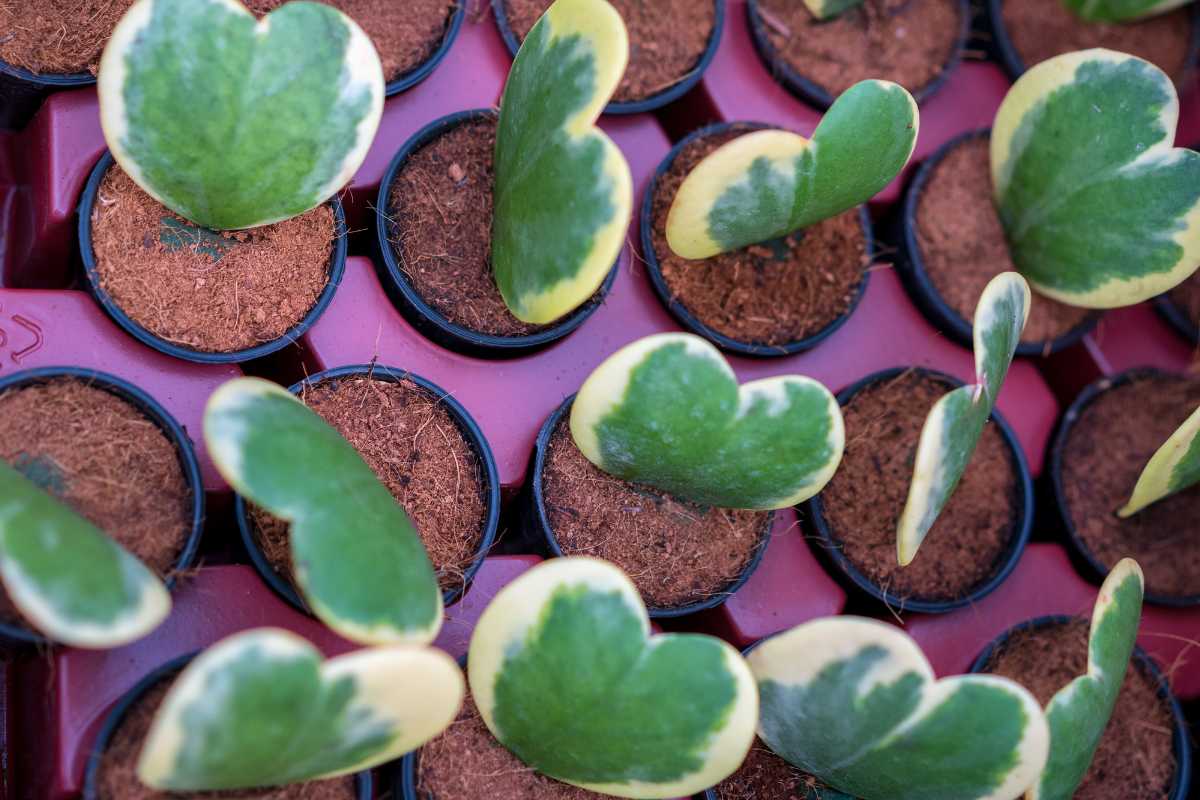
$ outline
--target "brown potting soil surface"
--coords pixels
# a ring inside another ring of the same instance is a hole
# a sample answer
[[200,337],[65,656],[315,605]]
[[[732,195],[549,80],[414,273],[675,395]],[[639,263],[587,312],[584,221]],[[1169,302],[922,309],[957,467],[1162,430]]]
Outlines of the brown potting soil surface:
[[182,800],[186,798],[237,798],[241,800],[355,800],[357,795],[353,776],[281,787],[275,789],[188,793],[166,792],[151,789],[140,782],[136,773],[137,760],[156,713],[172,683],[169,678],[146,692],[129,710],[113,736],[101,762],[97,783],[99,800]]
[[[13,0],[0,5],[0,61],[38,73],[67,74],[97,71],[102,52],[119,20],[133,4],[133,0]],[[407,0],[401,3],[390,0],[322,0],[327,4],[339,9],[356,21],[371,38],[379,54],[386,80],[391,80],[411,70],[429,58],[442,42],[455,0]],[[243,4],[256,14],[263,15],[283,5],[288,0],[246,0]]]
[[1200,404],[1200,379],[1169,377],[1140,379],[1100,394],[1084,411],[1070,431],[1062,457],[1062,484],[1067,506],[1077,532],[1092,554],[1109,568],[1126,556],[1137,559],[1145,575],[1147,592],[1184,596],[1200,594],[1200,542],[1196,535],[1196,521],[1200,519],[1200,485],[1169,496],[1123,521],[1114,512],[1128,501],[1138,477],[1153,454]]
[[333,209],[326,204],[282,223],[219,234],[193,227],[144,192],[115,164],[103,177],[92,212],[92,244],[101,286],[130,318],[154,334],[174,344],[206,352],[233,352],[278,339],[304,319],[328,283],[329,264],[336,235]]
[[[1073,798],[1079,800],[1166,800],[1176,765],[1172,733],[1173,718],[1169,708],[1158,695],[1156,683],[1130,662],[1113,714],[1089,770]],[[1068,623],[1017,633],[1009,639],[987,668],[988,672],[1010,678],[1023,685],[1044,705],[1062,688],[1087,671],[1088,621],[1080,619]]]
[[1102,47],[1137,56],[1157,65],[1178,83],[1183,76],[1191,32],[1191,9],[1186,7],[1133,22],[1113,23],[1088,22],[1078,17],[1062,3],[1042,0],[1003,0],[1001,14],[1010,41],[1027,68],[1056,55],[1091,48]]
[[604,800],[605,796],[554,780],[536,772],[521,761],[494,738],[481,717],[468,693],[456,719],[446,731],[422,747],[419,752],[417,776],[417,797],[421,800],[533,800]]
[[[13,388],[0,394],[0,458],[15,466],[115,540],[163,578],[171,572],[191,532],[193,498],[180,465],[177,450],[158,426],[138,409],[118,397],[76,379],[64,378],[44,384]],[[15,622],[20,618],[0,585],[0,620]]]
[[568,415],[564,415],[551,437],[542,478],[544,503],[552,530],[564,554],[593,556],[615,563],[631,577],[649,608],[671,608],[698,602],[724,590],[745,568],[762,538],[766,512],[705,507],[681,501],[653,489],[621,480],[600,470],[583,456],[570,436]]
[[802,3],[791,0],[759,0],[758,6],[771,44],[780,57],[799,74],[826,90],[835,97],[859,81],[870,78],[891,80],[915,93],[934,80],[953,56],[963,25],[956,0],[870,0],[827,21],[818,21]]
[[[971,324],[980,295],[989,281],[999,273],[1015,269],[993,200],[988,138],[970,138],[951,150],[935,168],[925,184],[919,199],[916,217],[918,241],[926,272],[939,295],[966,323]],[[1085,320],[1092,311],[1066,305],[1035,293],[1021,342],[1047,342],[1068,332]]]
[[418,294],[443,317],[470,330],[498,336],[526,336],[545,327],[522,322],[510,313],[495,282],[490,262],[493,174],[492,167],[496,128],[494,117],[462,123],[412,154],[394,180],[390,195],[392,224],[389,237],[402,269]]
[[1196,272],[1169,293],[1169,298],[1186,316],[1194,326],[1200,326],[1200,272]]
[[[627,102],[647,99],[677,84],[696,68],[710,41],[715,24],[715,3],[710,0],[609,0],[621,15],[628,31],[630,50],[628,67],[613,97],[614,101]],[[523,41],[532,27],[552,4],[552,0],[505,0],[505,10],[511,26],[519,41]]]
[[820,495],[825,517],[835,540],[840,542],[846,557],[871,581],[901,599],[950,600],[965,596],[995,573],[998,561],[1016,531],[1018,503],[1018,483],[1010,452],[997,426],[989,422],[962,479],[910,565],[901,568],[897,562],[896,529],[913,475],[913,464],[921,429],[929,410],[951,388],[937,379],[908,371],[892,379],[871,385],[855,395],[843,411],[846,434],[845,454],[839,470]]
[[684,148],[656,184],[653,206],[653,247],[669,292],[701,322],[720,333],[738,341],[766,345],[784,345],[816,334],[848,311],[868,266],[866,241],[856,208],[781,239],[756,245],[700,261],[685,260],[672,252],[666,240],[666,220],[681,183],[699,162],[722,145],[755,129],[749,126],[739,126],[720,133],[696,139]]
[[[465,572],[475,558],[483,536],[486,513],[479,459],[444,406],[432,394],[414,384],[356,377],[322,382],[304,392],[303,401],[351,443],[409,515],[429,555],[443,590],[462,586]],[[291,581],[293,576],[287,523],[255,508],[253,516],[260,545],[275,571]]]
[[714,788],[718,800],[822,800],[824,786],[817,779],[799,770],[774,753],[757,737],[746,759],[737,771]]

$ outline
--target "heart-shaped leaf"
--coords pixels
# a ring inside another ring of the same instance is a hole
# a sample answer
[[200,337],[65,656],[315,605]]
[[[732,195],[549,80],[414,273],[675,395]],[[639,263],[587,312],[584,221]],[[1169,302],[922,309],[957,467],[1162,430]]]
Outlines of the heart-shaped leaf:
[[163,700],[148,733],[137,766],[138,778],[146,785],[163,791],[186,792],[245,789],[283,785],[355,773],[386,763],[432,739],[452,723],[464,698],[464,684],[458,664],[440,650],[415,647],[366,649],[323,662],[320,652],[304,639],[281,629],[263,628],[232,635],[198,656],[180,675]]
[[825,113],[811,140],[784,130],[765,130],[746,134],[720,147],[699,163],[680,186],[667,217],[666,236],[672,251],[686,259],[701,259],[793,233],[865,202],[891,182],[906,164],[915,146],[920,116],[915,101],[903,87],[887,81],[865,80],[847,89]]
[[1033,784],[1046,762],[1049,736],[1046,720],[1034,696],[1013,681],[993,676],[971,675],[938,680],[921,650],[909,636],[890,624],[862,618],[840,617],[815,620],[767,640],[747,656],[759,687],[761,702],[760,737],[777,755],[835,788],[866,800],[1013,800]]
[[832,19],[847,10],[861,4],[865,0],[804,0],[805,5],[813,16],[821,20]]
[[1200,409],[1197,409],[1168,439],[1154,454],[1139,477],[1130,500],[1118,513],[1120,517],[1129,517],[1157,501],[1200,482]]
[[646,610],[633,583],[617,567],[594,558],[554,558],[532,569],[501,590],[482,615],[471,641],[468,666],[471,693],[485,722],[495,737],[529,766],[556,779],[604,793],[631,798],[659,798],[689,795],[720,782],[741,764],[753,741],[758,705],[753,679],[739,652],[714,637],[689,634],[651,635]]
[[1126,558],[1113,567],[1101,588],[1093,612],[1089,642],[1088,673],[1075,679],[1058,691],[1047,705],[1046,712],[1051,737],[1049,759],[1038,782],[1029,793],[1029,800],[1070,800],[1085,776],[1113,711],[1134,649],[1141,612],[1144,587],[1142,571],[1134,560]]
[[1017,273],[1005,272],[993,278],[982,293],[975,312],[973,330],[977,383],[961,387],[947,394],[934,405],[923,427],[914,464],[914,475],[897,529],[898,557],[900,565],[909,564],[961,479],[983,433],[1016,350],[1029,313],[1031,293],[1027,282]]
[[834,474],[843,454],[844,426],[838,402],[822,384],[802,376],[779,376],[738,385],[735,373],[717,349],[701,338],[690,334],[668,333],[644,337],[613,354],[588,377],[574,401],[570,421],[573,438],[582,453],[599,468],[622,479],[644,483],[693,502],[728,508],[771,509],[789,507],[818,493]]
[[352,20],[328,5],[310,2],[289,3],[259,21],[236,0],[137,0],[114,30],[101,62],[98,80],[101,120],[110,150],[128,175],[158,201],[192,222],[213,229],[238,229],[268,224],[296,216],[325,202],[348,182],[366,156],[381,117],[384,93],[383,69],[368,37]]
[[289,537],[296,581],[316,616],[346,638],[369,644],[428,643],[434,639],[442,622],[443,603],[433,569],[410,519],[351,444],[319,416],[282,388],[261,379],[243,378],[225,383],[209,400],[204,419],[205,439],[218,470],[239,493],[290,524]]
[[619,149],[594,123],[618,86],[628,61],[628,36],[620,16],[606,0],[557,0],[533,27],[516,56],[501,101],[494,162],[494,212],[492,230],[492,263],[497,285],[511,313],[529,323],[550,323],[587,301],[599,287],[622,249],[632,214],[633,196],[631,170]]
[[12,603],[33,626],[53,640],[77,647],[100,649],[116,647],[141,638],[157,628],[170,612],[172,602],[163,584],[145,565],[81,516],[62,504],[4,461],[0,460],[0,578]]
[[1178,98],[1170,78],[1149,62],[1114,51],[1094,49],[1050,58],[1027,71],[1009,91],[997,114],[991,136],[991,165],[995,198],[1014,264],[1038,292],[1071,305],[1092,308],[1111,308],[1133,304],[1167,291],[1192,274],[1200,263],[1200,153],[1173,147],[1179,110]]
[[1083,19],[1095,22],[1115,22],[1128,21],[1151,16],[1169,11],[1187,4],[1190,0],[1062,0],[1066,6]]

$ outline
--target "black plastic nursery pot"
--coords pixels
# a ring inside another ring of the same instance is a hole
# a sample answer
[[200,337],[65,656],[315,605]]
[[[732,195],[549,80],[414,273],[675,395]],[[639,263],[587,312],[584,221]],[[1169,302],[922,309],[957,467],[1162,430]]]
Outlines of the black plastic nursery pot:
[[[480,467],[480,479],[485,508],[484,524],[478,548],[472,561],[465,571],[462,583],[443,591],[443,603],[448,606],[464,594],[496,539],[501,508],[499,479],[493,453],[481,430],[465,408],[451,395],[435,384],[411,372],[379,365],[356,365],[330,369],[316,374],[288,388],[293,395],[302,396],[305,391],[325,382],[334,382],[347,378],[368,377],[373,380],[396,383],[409,382],[438,400],[448,413],[466,442],[478,459]],[[272,566],[256,536],[249,506],[244,497],[238,494],[235,500],[235,516],[243,543],[255,568],[265,583],[286,602],[306,614],[312,613],[293,584]]]
[[441,43],[423,62],[389,81],[385,88],[385,97],[391,97],[401,93],[415,86],[427,78],[443,60],[451,48],[460,31],[466,15],[468,0],[456,0],[454,8],[449,16]]
[[[547,418],[537,437],[530,476],[523,522],[526,537],[534,546],[553,557],[562,557],[566,555],[556,537],[547,510],[543,479],[552,437],[560,423],[569,413],[575,398],[573,393]],[[746,583],[760,563],[771,537],[774,511],[766,515],[757,541],[748,560],[737,577],[719,590],[699,600],[676,606],[664,607],[647,606],[650,619],[663,619],[680,617],[720,606]]]
[[0,61],[0,129],[20,129],[26,124],[49,94],[58,90],[90,85],[96,83],[96,77],[88,72],[65,74],[37,74],[25,69]]
[[[1065,453],[1073,432],[1088,409],[1107,392],[1143,379],[1170,378],[1169,374],[1155,369],[1139,368],[1126,371],[1110,378],[1102,378],[1087,386],[1067,409],[1058,424],[1048,455],[1047,468],[1057,511],[1074,564],[1092,582],[1100,584],[1108,574],[1109,569],[1088,544],[1081,535],[1071,511],[1064,475]],[[1200,605],[1200,594],[1182,595],[1168,595],[1150,590],[1148,580],[1144,598],[1148,604],[1170,607],[1190,607]],[[1192,409],[1180,409],[1182,415]],[[1125,553],[1136,558],[1137,553]],[[1114,513],[1114,508],[1105,513]]]
[[1193,345],[1200,345],[1200,325],[1178,304],[1167,293],[1154,298],[1154,307],[1156,311],[1180,336]]
[[[901,597],[872,580],[845,555],[842,541],[826,516],[822,492],[817,494],[800,508],[812,535],[807,538],[814,554],[834,577],[852,593],[879,601],[896,611],[935,614],[945,613],[974,604],[1000,586],[1014,570],[1031,536],[1035,507],[1033,482],[1022,448],[1014,432],[998,411],[993,410],[990,421],[1002,437],[1016,481],[1016,503],[1012,511],[1012,533],[997,557],[988,576],[961,596],[951,599],[933,599],[917,597]],[[889,369],[872,374],[847,387],[837,394],[839,405],[844,409],[856,395],[869,387],[890,381],[907,373],[913,373],[945,384],[947,391],[963,386],[964,382],[952,376],[934,370],[913,367]]]
[[504,336],[482,333],[451,321],[438,311],[423,298],[411,281],[391,240],[393,208],[391,197],[394,180],[412,155],[458,126],[477,120],[495,117],[495,112],[488,109],[475,109],[447,115],[427,125],[411,137],[396,154],[382,180],[376,206],[376,228],[381,282],[393,302],[409,322],[430,340],[446,348],[468,355],[487,358],[512,358],[530,354],[564,338],[583,324],[603,303],[616,278],[620,256],[592,298],[564,317],[528,335]]
[[[760,0],[748,0],[746,7],[748,24],[756,50],[767,68],[777,81],[800,100],[821,110],[829,109],[836,98],[830,91],[799,71],[786,60],[771,41],[768,31],[769,23],[760,7]],[[931,80],[918,88],[907,87],[918,104],[922,103],[938,91],[960,62],[969,37],[972,14],[968,0],[955,0],[959,13],[959,26],[950,56]],[[888,75],[873,76],[888,79]]]
[[[1178,701],[1171,692],[1169,682],[1151,657],[1140,647],[1135,647],[1130,665],[1157,686],[1158,697],[1169,709],[1173,720],[1172,731],[1172,748],[1176,765],[1167,800],[1186,800],[1189,796],[1191,772],[1191,744],[1188,734],[1187,723]],[[1010,628],[990,643],[979,655],[969,671],[976,674],[986,672],[994,659],[1003,649],[1011,637],[1028,631],[1057,626],[1072,622],[1075,618],[1064,615],[1052,615],[1031,619]]]
[[[919,240],[918,215],[922,194],[938,166],[957,148],[973,141],[990,138],[990,128],[963,133],[947,142],[921,164],[905,195],[902,206],[900,248],[897,264],[900,276],[910,296],[926,318],[940,330],[965,347],[973,347],[973,325],[945,301],[930,277]],[[1038,342],[1020,342],[1015,355],[1033,357],[1052,354],[1078,343],[1099,321],[1101,313],[1097,312],[1087,316],[1083,321],[1063,334],[1051,340]],[[991,195],[991,184],[979,187],[979,191]]]
[[[169,589],[175,584],[175,575],[189,569],[195,559],[203,532],[205,517],[205,495],[198,462],[189,436],[179,423],[154,399],[136,386],[112,375],[94,370],[72,367],[47,367],[28,370],[12,374],[0,379],[0,394],[24,387],[40,385],[63,378],[76,379],[92,387],[109,393],[141,412],[159,429],[175,449],[184,480],[192,496],[189,531],[173,568],[173,573],[164,581]],[[48,646],[49,642],[39,634],[21,626],[0,622],[0,653],[6,648],[20,648],[33,645]]]
[[[718,123],[694,131],[678,142],[660,164],[647,186],[640,209],[639,231],[646,271],[657,296],[674,318],[686,329],[706,339],[725,352],[757,358],[783,357],[797,354],[815,347],[839,329],[854,312],[866,291],[871,271],[865,268],[847,309],[823,328],[801,339],[777,345],[742,341],[723,334],[699,319],[672,291],[663,274],[660,260],[655,248],[654,215],[654,202],[659,183],[685,148],[697,140],[735,129],[750,132],[774,127],[763,123]],[[874,258],[876,249],[872,220],[865,204],[857,210],[866,247],[865,262],[869,265]]]
[[[714,58],[721,40],[726,10],[726,0],[710,0],[714,6],[715,13],[714,26],[705,49],[692,69],[676,82],[642,99],[626,101],[610,101],[604,110],[604,114],[629,115],[651,111],[665,106],[681,97],[697,85]],[[514,59],[522,42],[510,23],[505,0],[491,0],[492,10],[503,41]],[[637,46],[632,41],[630,46]]]
[[[117,798],[102,798],[100,782],[102,762],[106,751],[118,730],[128,715],[142,697],[163,682],[171,680],[187,666],[198,654],[194,652],[174,659],[150,672],[119,700],[106,717],[94,744],[86,765],[83,800],[117,800]],[[372,800],[374,793],[374,782],[371,772],[365,771],[354,775],[356,800]],[[209,793],[196,793],[185,795],[172,794],[172,797],[194,796],[198,798],[207,797]]]
[[125,331],[143,344],[172,357],[203,364],[222,364],[239,363],[263,357],[280,350],[298,341],[317,320],[329,305],[343,276],[347,251],[346,225],[341,201],[335,196],[328,201],[334,213],[335,237],[327,271],[327,282],[313,305],[301,320],[279,338],[244,349],[227,352],[205,351],[175,344],[150,331],[132,319],[102,286],[92,244],[92,229],[91,212],[105,174],[116,161],[107,150],[91,173],[78,205],[78,234],[79,248],[90,290],[107,314]]
[[[1009,76],[1014,80],[1020,77],[1029,67],[1019,53],[1004,22],[1002,8],[1004,0],[986,0],[986,11],[981,16],[987,28],[990,55],[999,62]],[[1183,67],[1178,75],[1171,76],[1177,80],[1194,73],[1200,53],[1200,5],[1193,3],[1189,11],[1190,33]],[[1098,40],[1093,46],[1110,46],[1100,44]]]

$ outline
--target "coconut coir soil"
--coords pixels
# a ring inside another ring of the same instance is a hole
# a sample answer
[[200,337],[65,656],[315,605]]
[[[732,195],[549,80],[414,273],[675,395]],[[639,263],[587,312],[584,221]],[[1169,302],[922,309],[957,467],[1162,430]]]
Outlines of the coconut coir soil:
[[915,93],[933,81],[953,57],[963,25],[957,0],[870,0],[827,21],[818,21],[802,3],[791,0],[759,0],[758,7],[772,48],[788,66],[835,97],[859,81],[870,78],[890,79]]
[[773,752],[760,740],[756,739],[746,759],[735,773],[714,787],[718,800],[823,800],[825,788],[817,779],[797,769]]
[[898,598],[943,601],[961,598],[995,574],[1002,554],[1016,532],[1018,504],[1018,483],[1010,452],[996,425],[989,422],[961,481],[910,565],[900,568],[896,555],[896,528],[912,480],[914,459],[922,425],[933,404],[950,390],[949,385],[933,377],[910,371],[863,389],[843,409],[846,434],[845,454],[839,470],[820,496],[825,516],[835,541],[839,542],[846,557],[872,582]]
[[[102,52],[116,25],[134,0],[14,0],[0,5],[0,61],[41,74],[96,73]],[[442,42],[454,4],[453,0],[408,0],[402,3],[391,0],[323,0],[357,21],[372,40],[379,54],[386,79],[390,81],[410,71],[428,59]],[[287,0],[247,0],[243,3],[254,13],[263,15],[283,5]]]
[[233,352],[278,339],[300,322],[312,308],[328,282],[329,264],[336,234],[333,210],[326,204],[282,223],[219,234],[195,228],[145,193],[116,164],[105,174],[92,209],[92,242],[100,284],[122,310],[143,328],[174,344],[206,352]]
[[237,798],[241,800],[355,800],[357,796],[353,777],[332,779],[271,789],[242,791],[181,793],[156,791],[142,784],[136,776],[137,760],[156,713],[171,685],[169,678],[146,692],[130,709],[112,738],[101,762],[97,785],[99,800],[183,800],[187,798]]
[[[395,382],[359,377],[324,381],[304,391],[303,402],[347,439],[409,514],[428,553],[443,591],[463,586],[464,573],[474,559],[484,534],[485,508],[479,459],[444,406],[426,390],[407,381]],[[293,581],[288,524],[256,509],[253,517],[260,546],[276,572]]]
[[[163,578],[172,571],[191,531],[193,499],[175,448],[158,426],[138,409],[114,395],[75,379],[65,378],[38,385],[19,387],[0,393],[0,459],[13,464],[107,534]],[[16,622],[20,617],[0,586],[0,620]]]
[[1062,456],[1062,486],[1069,516],[1086,548],[1109,569],[1125,556],[1134,557],[1143,568],[1148,592],[1176,596],[1200,595],[1200,542],[1196,535],[1196,521],[1200,519],[1200,486],[1194,486],[1165,498],[1126,520],[1119,519],[1114,512],[1126,503],[1142,470],[1154,453],[1200,403],[1200,379],[1148,375],[1099,394],[1070,429]]
[[856,208],[786,237],[698,261],[685,260],[672,252],[666,240],[666,224],[670,208],[684,179],[700,161],[723,144],[756,129],[752,126],[740,126],[694,140],[684,147],[656,184],[653,205],[653,248],[670,293],[700,321],[720,333],[740,342],[779,346],[817,334],[848,311],[868,266],[867,243]]
[[[1170,790],[1176,764],[1173,749],[1173,719],[1169,706],[1159,697],[1156,683],[1131,663],[1128,669],[1113,713],[1089,770],[1073,798],[1079,800],[1165,800]],[[1089,623],[1081,618],[1068,623],[1019,632],[1010,638],[985,670],[1012,679],[1025,686],[1043,706],[1063,687],[1087,670]]]
[[1187,7],[1133,22],[1113,23],[1099,23],[1082,20],[1069,10],[1064,3],[1041,0],[1003,0],[1001,9],[1003,22],[1011,43],[1025,65],[1029,67],[1054,56],[1070,52],[1100,47],[1134,55],[1154,63],[1179,84],[1184,75],[1189,45],[1192,34],[1191,9]]
[[629,575],[650,608],[672,608],[698,602],[723,591],[746,567],[763,537],[767,513],[706,507],[681,501],[653,489],[617,479],[600,470],[583,456],[571,438],[568,418],[565,414],[551,436],[542,478],[545,509],[554,535],[565,555],[591,555],[615,563]]
[[[629,37],[629,65],[613,97],[617,102],[632,102],[647,99],[677,84],[697,68],[711,38],[715,24],[715,3],[710,0],[609,0],[625,21]],[[505,11],[513,31],[521,42],[551,4],[553,0],[505,0]]]
[[[918,242],[926,273],[940,296],[966,322],[972,320],[979,297],[989,281],[1001,272],[1015,270],[1000,220],[992,199],[989,142],[985,136],[968,139],[952,149],[934,169],[920,195],[916,216]],[[1087,319],[1091,311],[1063,304],[1038,294],[1032,304],[1028,320],[1021,338],[1021,342],[1047,342],[1065,334]]]
[[416,292],[445,319],[474,331],[497,336],[524,336],[545,328],[519,321],[508,309],[495,282],[490,261],[493,173],[496,119],[488,118],[464,122],[413,153],[395,178],[391,191],[390,232],[389,238],[401,266]]

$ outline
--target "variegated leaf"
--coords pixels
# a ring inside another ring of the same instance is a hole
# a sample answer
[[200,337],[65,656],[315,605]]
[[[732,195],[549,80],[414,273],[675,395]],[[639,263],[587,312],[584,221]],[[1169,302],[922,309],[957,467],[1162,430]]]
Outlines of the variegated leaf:
[[1029,792],[1029,800],[1070,800],[1085,776],[1113,711],[1135,646],[1143,601],[1144,581],[1141,569],[1134,560],[1126,558],[1114,566],[1102,586],[1093,611],[1089,644],[1088,673],[1075,679],[1056,693],[1046,707],[1051,739],[1048,761],[1038,782]]
[[1168,439],[1154,454],[1139,477],[1130,500],[1118,513],[1120,517],[1128,517],[1169,495],[1200,483],[1200,409],[1197,409]]
[[834,788],[865,800],[1013,800],[1035,781],[1046,762],[1049,734],[1045,718],[1035,698],[1019,685],[1001,677],[972,675],[935,680],[933,670],[915,642],[893,625],[853,616],[819,619],[768,639],[747,656],[759,687],[761,702],[760,737],[777,755]]
[[442,624],[443,600],[432,566],[409,517],[352,446],[326,422],[283,388],[261,379],[243,378],[225,383],[209,400],[204,419],[205,440],[219,471],[239,493],[290,524],[289,536],[296,581],[313,612],[335,631],[352,640],[372,644],[427,643],[433,640]]
[[125,172],[154,198],[196,224],[213,229],[249,228],[291,218],[325,202],[348,182],[366,156],[381,118],[384,94],[382,66],[370,40],[353,20],[328,5],[310,2],[290,2],[259,21],[236,0],[137,0],[118,24],[103,55],[98,78],[101,120],[109,148]]
[[865,80],[847,89],[825,113],[811,140],[784,130],[766,130],[749,133],[721,146],[699,163],[681,184],[668,214],[666,237],[673,252],[686,259],[701,259],[786,235],[861,204],[879,192],[899,174],[912,154],[918,132],[919,114],[915,101],[903,87],[887,81]]
[[591,557],[555,558],[532,569],[501,590],[482,615],[471,641],[468,666],[471,693],[485,722],[496,738],[528,765],[553,778],[607,794],[632,798],[659,798],[689,795],[718,783],[738,768],[752,744],[759,705],[753,679],[739,652],[714,637],[690,634],[651,635],[646,610],[633,583],[615,566]]
[[9,598],[25,619],[52,640],[73,646],[97,649],[114,648],[138,639],[156,629],[171,611],[171,600],[164,585],[146,566],[89,522],[54,498],[4,461],[0,460],[0,579]]
[[1165,292],[1192,274],[1200,263],[1200,153],[1173,147],[1180,106],[1171,78],[1147,61],[1110,50],[1094,49],[1054,57],[1031,68],[1013,85],[997,114],[991,137],[991,165],[996,203],[1015,266],[1040,293],[1073,306],[1107,308],[1130,305]]
[[600,286],[622,249],[632,213],[633,195],[631,170],[617,146],[594,124],[617,87],[628,63],[628,36],[621,17],[606,0],[557,0],[533,27],[516,56],[501,101],[495,153],[494,213],[492,231],[492,263],[497,284],[510,311],[519,319],[533,323],[551,323],[586,302]]
[[569,419],[573,438],[582,453],[599,468],[622,479],[644,483],[693,502],[728,508],[773,509],[794,505],[821,491],[840,463],[844,445],[844,424],[836,399],[817,381],[801,376],[779,376],[738,385],[734,372],[718,350],[700,337],[680,332],[652,335],[630,344],[603,362],[586,380],[575,399]]
[[1062,0],[1066,6],[1083,19],[1095,22],[1116,22],[1129,21],[1161,14],[1187,4],[1190,0]]
[[901,565],[909,564],[961,479],[984,431],[1012,361],[1029,313],[1031,294],[1028,284],[1018,273],[1006,272],[992,279],[982,294],[975,312],[973,331],[977,383],[961,387],[947,394],[934,405],[923,426],[915,460],[913,478],[897,530],[898,560]]
[[261,628],[229,636],[200,655],[183,671],[164,698],[145,740],[137,765],[138,778],[149,787],[172,792],[193,792],[271,787],[349,774],[384,764],[422,745],[444,730],[455,718],[464,697],[464,684],[459,666],[439,649],[407,647],[365,649],[326,661],[308,641],[281,629]]
[[847,10],[862,4],[864,0],[804,0],[804,4],[816,19],[825,20],[832,19]]

